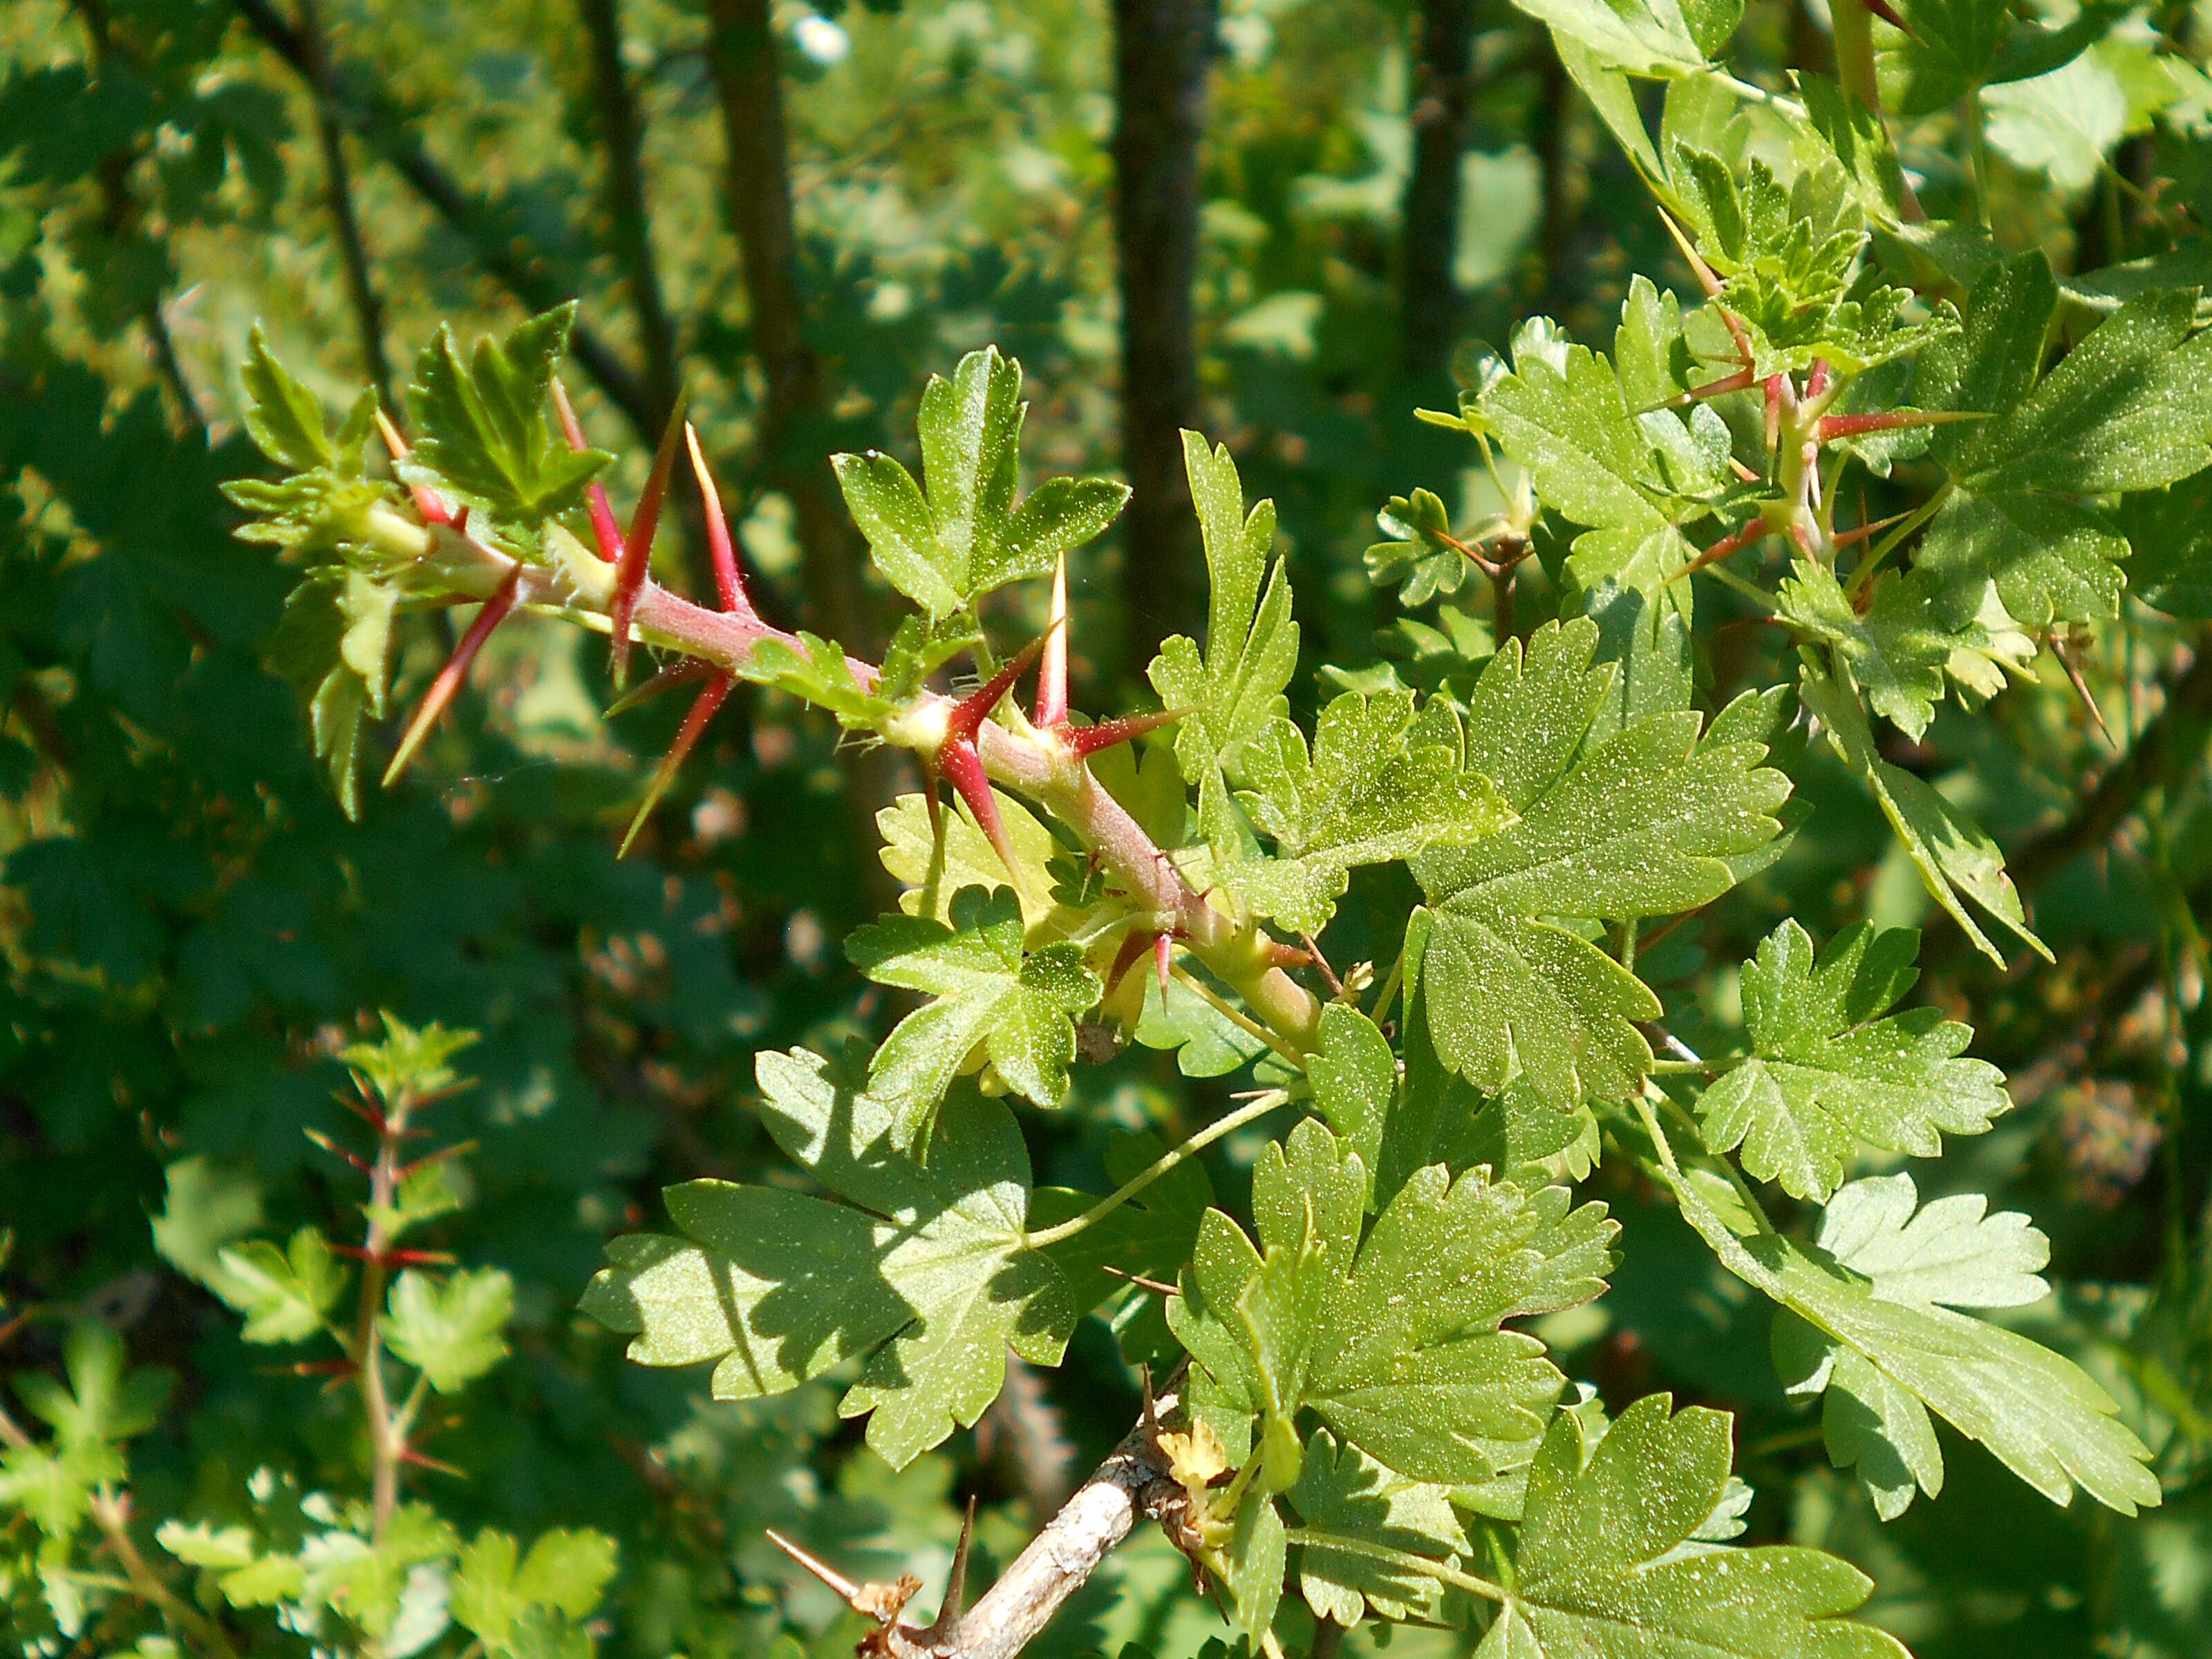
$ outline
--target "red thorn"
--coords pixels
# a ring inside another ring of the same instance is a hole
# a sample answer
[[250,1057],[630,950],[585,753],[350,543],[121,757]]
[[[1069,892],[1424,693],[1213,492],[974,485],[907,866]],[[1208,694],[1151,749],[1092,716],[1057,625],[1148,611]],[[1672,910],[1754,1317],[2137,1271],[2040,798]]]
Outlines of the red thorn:
[[1778,445],[1784,399],[1787,386],[1786,377],[1778,374],[1768,378],[1764,384],[1765,403],[1765,444],[1766,451],[1771,455]]
[[1060,624],[1056,621],[1000,670],[988,682],[957,703],[947,718],[947,742],[971,742],[984,720],[996,708],[1019,676],[1036,660]]
[[[410,492],[419,515],[430,524],[452,524],[453,515],[441,496],[434,490],[423,485],[410,486]],[[410,452],[408,444],[385,411],[380,406],[375,411],[374,418],[392,459],[396,463],[405,459]]]
[[617,686],[625,681],[631,641],[631,619],[647,574],[651,550],[683,427],[684,397],[680,395],[662,436],[650,476],[635,507],[617,568],[615,589],[609,607],[613,677]]
[[[587,490],[589,514],[595,538],[603,562],[619,563],[624,544],[605,488],[595,480]],[[572,450],[580,451],[590,447],[561,380],[556,376],[551,382],[551,394],[566,438]]]
[[1747,368],[1685,392],[1680,401],[1693,404],[1729,393],[1747,390],[1756,383],[1752,368]]
[[[1722,291],[1722,285],[1718,278],[1671,216],[1662,207],[1658,211],[1663,224],[1693,271],[1708,299],[1717,299]],[[1729,323],[1732,335],[1737,336],[1739,346],[1744,345],[1740,331],[1741,325],[1723,313],[1724,319]]]
[[1124,937],[1105,978],[1106,994],[1110,997],[1124,976],[1145,952],[1150,940],[1143,931],[1133,930]]
[[1978,413],[1958,411],[1927,411],[1906,410],[1825,416],[1817,423],[1816,435],[1821,442],[1869,433],[1923,427],[1984,417]]
[[1152,950],[1157,975],[1164,1007],[1168,994],[1172,963],[1173,944],[1170,934],[1164,931],[1153,935]]
[[1825,358],[1813,361],[1808,377],[1806,392],[1808,399],[1817,398],[1826,390],[1830,377],[1830,365]]
[[623,695],[607,708],[605,717],[611,719],[683,684],[705,678],[714,672],[707,663],[695,659],[686,661],[663,670]]
[[318,1360],[296,1362],[284,1365],[265,1368],[266,1374],[302,1376],[323,1376],[343,1378],[354,1376],[358,1369],[352,1360],[341,1357]]
[[466,1479],[465,1471],[456,1466],[432,1457],[412,1446],[404,1446],[398,1449],[398,1456],[401,1462],[458,1478]]
[[1869,11],[1917,43],[1923,43],[1922,39],[1886,0],[1862,0]]
[[949,738],[936,757],[938,769],[966,802],[990,843],[1011,874],[1017,865],[990,785],[970,738]]
[[1901,522],[1911,515],[1908,513],[1901,513],[1877,521],[1864,524],[1834,537],[1834,545],[1840,549],[1867,539]]
[[1295,945],[1278,939],[1267,939],[1262,952],[1272,966],[1285,969],[1310,965],[1316,959],[1315,954],[1302,945]]
[[1067,718],[1067,649],[1066,627],[1067,615],[1066,568],[1064,554],[1056,564],[1044,650],[1040,663],[1036,690],[1035,725],[1047,731],[1062,725]]
[[923,796],[930,824],[933,849],[943,846],[944,830],[942,804],[938,793],[939,775],[933,757],[922,757],[921,763],[924,786]]
[[1668,580],[1680,580],[1764,538],[1769,532],[1764,518],[1755,517],[1738,529],[1706,549]]
[[471,1140],[453,1144],[408,1164],[399,1166],[395,1172],[398,1178],[404,1180],[423,1169],[451,1158],[476,1151],[479,1143]]
[[686,421],[683,432],[703,502],[708,540],[720,598],[725,611],[750,617],[755,614],[743,580],[732,537],[717,489],[692,428]]
[[646,796],[634,817],[618,850],[618,857],[625,856],[630,846],[727,696],[733,684],[731,675],[718,672],[709,679],[686,716],[672,746],[658,767]]
[[450,1266],[456,1260],[451,1253],[410,1249],[389,1249],[380,1251],[372,1251],[362,1247],[333,1244],[330,1248],[336,1253],[371,1263],[380,1267],[417,1266]]
[[397,750],[382,781],[387,787],[401,775],[419,746],[458,690],[483,643],[514,607],[523,568],[518,563],[499,589],[484,604],[450,659],[434,679]]
[[344,1161],[361,1172],[368,1173],[371,1167],[368,1160],[342,1146],[326,1134],[311,1127],[302,1130],[307,1137],[318,1147]]
[[1176,721],[1195,711],[1188,708],[1175,708],[1119,718],[1085,727],[1066,729],[1061,732],[1061,739],[1077,757],[1086,760],[1091,755],[1137,738]]

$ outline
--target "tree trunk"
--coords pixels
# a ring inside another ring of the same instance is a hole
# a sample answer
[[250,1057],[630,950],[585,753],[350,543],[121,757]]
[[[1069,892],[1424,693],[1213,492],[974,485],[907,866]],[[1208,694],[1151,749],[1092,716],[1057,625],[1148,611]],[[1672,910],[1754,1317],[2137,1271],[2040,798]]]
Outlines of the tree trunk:
[[1215,0],[1114,0],[1117,125],[1114,137],[1115,228],[1122,315],[1122,458],[1134,494],[1123,521],[1127,550],[1123,591],[1127,662],[1140,671],[1161,638],[1176,632],[1199,633],[1206,612],[1206,583],[1178,434],[1196,422],[1197,380],[1193,287],[1196,272],[1200,185],[1198,149],[1218,15]]
[[1468,0],[1421,0],[1419,42],[1411,122],[1413,136],[1413,164],[1403,201],[1403,319],[1405,367],[1411,375],[1428,375],[1445,369],[1457,330],[1461,298],[1453,275],[1461,210],[1461,161],[1466,143],[1473,93],[1471,6]]
[[860,573],[858,544],[827,459],[830,439],[826,393],[817,362],[805,343],[779,69],[769,0],[708,0],[710,64],[720,107],[727,161],[727,206],[742,260],[751,345],[767,387],[760,434],[763,477],[792,501],[801,551],[806,605],[816,625],[852,650],[866,654],[875,648]]
[[[708,0],[710,65],[720,108],[726,151],[728,210],[740,252],[752,348],[766,385],[760,440],[761,475],[791,501],[800,548],[805,606],[811,624],[854,653],[871,653],[878,644],[862,578],[862,550],[828,461],[833,438],[821,368],[805,341],[778,58],[769,0]],[[897,890],[874,856],[876,813],[894,799],[905,781],[899,750],[880,746],[858,755],[844,797],[855,848],[860,850],[862,902],[878,910],[895,903]]]

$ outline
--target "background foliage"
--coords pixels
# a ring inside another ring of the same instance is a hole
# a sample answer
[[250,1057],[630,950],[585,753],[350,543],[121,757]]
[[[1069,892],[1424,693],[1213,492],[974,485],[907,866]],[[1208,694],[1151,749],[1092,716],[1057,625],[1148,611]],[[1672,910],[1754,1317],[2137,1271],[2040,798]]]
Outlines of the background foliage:
[[[599,1530],[617,1564],[598,1607],[529,1626],[611,1653],[836,1651],[858,1626],[764,1542],[763,1526],[809,1542],[855,1577],[939,1575],[972,1492],[1002,1559],[1128,1424],[1138,1402],[1111,1333],[1088,1320],[1048,1376],[1017,1368],[975,1432],[892,1474],[835,1418],[833,1383],[754,1406],[708,1405],[693,1377],[620,1363],[620,1340],[573,1311],[603,1241],[659,1217],[664,1183],[705,1174],[750,1179],[777,1167],[746,1105],[754,1051],[882,1035],[896,1012],[835,943],[878,907],[860,823],[881,781],[834,756],[836,733],[775,697],[738,700],[626,860],[616,842],[678,713],[659,704],[608,723],[599,654],[574,629],[507,628],[411,778],[346,823],[270,647],[285,579],[233,539],[216,483],[253,471],[235,368],[253,320],[337,407],[362,379],[390,383],[436,321],[465,336],[580,295],[587,327],[571,390],[634,489],[676,386],[738,481],[764,609],[816,617],[850,642],[881,643],[855,543],[814,517],[814,458],[911,430],[914,398],[958,353],[994,340],[1020,356],[1034,468],[1142,470],[1123,454],[1113,227],[1117,89],[1106,9],[1044,0],[776,9],[763,46],[744,6],[19,2],[0,13],[0,1365],[121,1392],[87,1445],[130,1438],[130,1489],[140,1516],[243,1520],[261,1488],[365,1499],[370,1462],[352,1395],[244,1345],[191,1239],[349,1236],[361,1177],[301,1132],[343,1134],[329,1097],[380,1011],[483,1034],[453,1065],[481,1080],[427,1110],[451,1158],[453,1205],[416,1230],[464,1283],[508,1285],[512,1312],[428,1408],[441,1429],[409,1472],[458,1534]],[[2141,508],[2132,599],[1980,718],[1941,713],[1885,757],[1969,806],[2008,848],[2054,965],[2000,975],[1938,917],[1863,791],[1818,753],[1800,769],[1814,810],[1787,856],[1638,961],[1672,1009],[1724,1026],[1758,1002],[1734,966],[1788,914],[1826,940],[1861,919],[1927,925],[1920,998],[1971,1022],[2024,1108],[1920,1176],[2025,1212],[2051,1237],[2061,1295],[2033,1333],[2082,1362],[2169,1450],[2165,1506],[2136,1520],[2055,1508],[1953,1439],[1943,1495],[1876,1525],[1869,1500],[1826,1463],[1813,1411],[1780,1392],[1761,1304],[1624,1166],[1596,1184],[1624,1225],[1616,1289],[1544,1333],[1568,1369],[1622,1401],[1656,1388],[1736,1412],[1750,1540],[1819,1543],[1880,1585],[1871,1613],[1925,1655],[2200,1652],[2212,1632],[2201,488]],[[1565,78],[1542,27],[1493,0],[1467,5],[1232,0],[1180,9],[1204,64],[1188,416],[1236,453],[1248,497],[1273,496],[1315,660],[1391,658],[1416,679],[1438,635],[1393,624],[1362,554],[1376,512],[1419,483],[1456,490],[1456,521],[1499,507],[1461,436],[1413,419],[1449,404],[1453,342],[1558,316],[1579,338],[1608,339],[1633,270],[1693,290],[1645,192]],[[1978,190],[2007,251],[2041,246],[2063,272],[2078,323],[2127,288],[2127,261],[2198,258],[2212,189],[2212,91],[2190,9],[2094,8],[2075,43],[2094,43],[1962,103],[1957,82],[1893,87],[1904,154],[1931,207],[1957,211]],[[1116,532],[1077,568],[1074,665],[1085,707],[1122,702],[1156,641],[1187,622],[1186,550]],[[1170,1133],[1215,1115],[1218,1088],[1173,1069],[1074,1073],[1080,1110],[1024,1119],[1040,1183],[1097,1186],[1110,1126]],[[1036,1650],[1193,1652],[1219,1623],[1185,1590],[1184,1563],[1148,1537],[1121,1553]],[[71,1623],[26,1510],[0,1535],[0,1593],[26,1650],[121,1646],[130,1632]],[[1781,678],[1782,643],[1749,607],[1701,621],[1701,701]],[[1751,8],[1732,60],[1741,74],[1833,66],[1821,17],[1788,4]],[[793,291],[766,292],[738,253],[785,167],[793,209]],[[2001,44],[2001,10],[1924,3],[1907,10],[1924,41]],[[760,76],[781,83],[788,157],[752,141]],[[1355,891],[1332,957],[1388,963]],[[1208,1158],[1216,1191],[1236,1194],[1258,1142],[1231,1136]],[[428,629],[409,636],[410,690],[441,654]],[[1392,1650],[1449,1652],[1453,1638],[1402,1633]]]

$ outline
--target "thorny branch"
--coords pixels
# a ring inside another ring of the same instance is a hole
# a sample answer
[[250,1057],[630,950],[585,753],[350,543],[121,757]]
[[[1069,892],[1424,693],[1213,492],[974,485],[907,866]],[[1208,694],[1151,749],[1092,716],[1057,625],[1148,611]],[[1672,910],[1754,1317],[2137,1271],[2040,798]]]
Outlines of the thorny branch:
[[[937,1620],[926,1630],[899,1620],[897,1598],[882,1627],[863,1644],[862,1652],[886,1659],[1014,1659],[1142,1519],[1166,1519],[1186,1498],[1182,1487],[1170,1476],[1157,1446],[1159,1422],[1174,1413],[1178,1395],[1170,1390],[1150,1402],[1145,1415],[971,1608],[960,1607],[962,1571],[957,1565]],[[879,1606],[884,1586],[854,1586],[855,1603]]]

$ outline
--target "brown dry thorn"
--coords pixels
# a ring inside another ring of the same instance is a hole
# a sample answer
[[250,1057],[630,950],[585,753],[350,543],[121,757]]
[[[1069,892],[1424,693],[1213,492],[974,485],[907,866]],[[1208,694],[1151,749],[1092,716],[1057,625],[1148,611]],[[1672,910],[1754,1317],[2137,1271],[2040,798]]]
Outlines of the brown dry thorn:
[[1099,1270],[1112,1277],[1122,1279],[1139,1287],[1163,1296],[1173,1296],[1180,1293],[1176,1286],[1109,1265],[1101,1264]]

